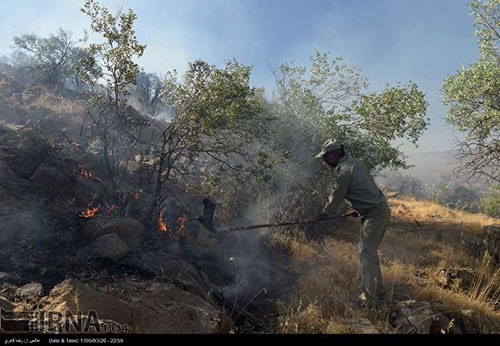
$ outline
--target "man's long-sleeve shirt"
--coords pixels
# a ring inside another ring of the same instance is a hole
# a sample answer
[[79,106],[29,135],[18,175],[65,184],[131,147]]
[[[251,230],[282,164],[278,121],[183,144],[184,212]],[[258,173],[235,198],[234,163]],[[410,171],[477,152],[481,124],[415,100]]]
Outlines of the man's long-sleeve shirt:
[[352,204],[352,208],[360,213],[373,206],[377,205],[386,200],[385,196],[376,184],[367,166],[362,161],[344,156],[339,161],[335,169],[335,174],[336,178],[327,202],[323,209],[323,213],[328,214],[335,214],[345,199],[349,200]]

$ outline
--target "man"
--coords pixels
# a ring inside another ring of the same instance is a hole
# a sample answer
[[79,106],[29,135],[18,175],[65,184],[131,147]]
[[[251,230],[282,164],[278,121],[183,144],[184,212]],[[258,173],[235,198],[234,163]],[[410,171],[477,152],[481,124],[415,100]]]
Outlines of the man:
[[337,209],[342,206],[344,199],[349,200],[355,212],[349,214],[355,216],[362,215],[362,225],[360,235],[360,258],[362,266],[363,282],[362,286],[363,294],[359,297],[362,302],[371,305],[372,303],[377,304],[383,300],[385,296],[377,250],[388,226],[391,212],[383,193],[377,186],[368,168],[362,161],[345,156],[344,146],[329,139],[324,145],[320,153],[315,156],[323,159],[330,167],[334,168],[337,186],[333,186],[327,202],[322,211],[307,220],[306,224],[315,224],[325,217],[330,213],[337,213]]

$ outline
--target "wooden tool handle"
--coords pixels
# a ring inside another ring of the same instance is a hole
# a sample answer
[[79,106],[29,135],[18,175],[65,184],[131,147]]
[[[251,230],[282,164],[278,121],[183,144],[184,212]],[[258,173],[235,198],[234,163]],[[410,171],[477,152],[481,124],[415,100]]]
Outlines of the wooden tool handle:
[[[231,228],[227,231],[229,232],[245,230],[261,228],[273,227],[277,227],[284,226],[302,224],[307,222],[303,220],[301,221],[279,223],[261,224],[257,225],[243,226]],[[329,216],[322,219],[319,222],[335,219],[343,218],[350,215],[341,215],[339,216]]]

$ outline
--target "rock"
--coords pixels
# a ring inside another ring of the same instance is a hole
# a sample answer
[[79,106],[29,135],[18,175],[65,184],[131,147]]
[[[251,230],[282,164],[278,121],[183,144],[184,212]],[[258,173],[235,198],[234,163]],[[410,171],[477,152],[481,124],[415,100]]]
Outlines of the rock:
[[64,313],[68,311],[76,315],[79,310],[83,315],[87,315],[92,311],[97,312],[98,319],[110,319],[120,323],[131,324],[134,320],[135,309],[128,304],[113,296],[102,294],[85,285],[77,280],[69,279],[55,286],[47,297],[42,298],[41,303],[44,311],[50,311]]
[[412,300],[398,302],[390,314],[390,322],[399,333],[406,334],[427,334],[440,332],[440,330],[446,328],[449,324],[449,319],[444,314],[434,311],[428,302],[420,302]]
[[468,268],[442,268],[436,272],[433,276],[433,280],[439,284],[444,288],[458,288],[467,290],[473,285],[475,276],[473,270]]
[[42,296],[43,290],[43,286],[39,283],[30,283],[18,288],[16,292],[16,296],[19,298],[23,298],[30,299]]
[[344,326],[347,330],[348,333],[357,334],[380,334],[380,332],[372,323],[372,322],[367,319],[363,318],[359,318],[361,319],[357,319],[349,320],[344,322]]
[[184,291],[173,285],[169,285],[158,283],[147,286],[147,294],[141,299],[137,301],[140,307],[140,314],[143,319],[143,327],[146,333],[185,333],[189,334],[196,333],[216,333],[223,332],[228,326],[227,321],[222,313],[211,304],[199,297],[188,292]]
[[485,243],[484,243],[483,239],[477,236],[470,235],[466,235],[462,234],[461,237],[461,242],[462,244],[473,257],[477,258],[481,258],[483,253],[486,249]]
[[104,235],[100,237],[91,245],[84,248],[79,251],[79,257],[96,258],[109,258],[115,261],[119,261],[128,255],[130,251],[129,247],[123,242],[117,234],[113,233],[109,233]]
[[70,311],[75,315],[78,310],[87,315],[89,311],[95,311],[99,319],[108,319],[128,326],[133,333],[213,333],[225,331],[224,326],[226,320],[221,312],[208,302],[188,292],[183,291],[174,285],[151,281],[145,282],[122,281],[116,283],[123,293],[123,299],[109,294],[100,293],[76,280],[69,279],[54,287],[49,296],[44,298],[43,305],[43,311],[57,311],[61,312]]
[[0,296],[0,308],[4,310],[11,311],[13,311],[15,306],[14,305],[14,304],[9,301],[9,300],[4,297]]
[[491,257],[496,263],[500,263],[500,224],[489,225],[484,227],[483,230],[485,235],[484,240],[488,253]]
[[184,290],[192,293],[204,299],[208,299],[207,295],[208,289],[208,283],[200,275],[194,266],[188,263],[175,258],[166,253],[158,251],[159,252],[144,252],[136,253],[128,257],[124,262],[139,268],[152,272],[159,276],[164,276],[170,279],[172,283]]
[[25,179],[29,179],[35,172],[42,162],[41,158],[36,158],[34,159],[26,157],[23,155],[16,155],[11,161],[11,166],[12,171],[16,173],[19,176]]
[[83,231],[84,236],[91,240],[96,240],[104,235],[113,233],[117,235],[128,247],[132,251],[138,248],[143,238],[144,229],[142,224],[136,219],[128,217],[120,217],[118,218],[101,218],[90,220],[86,225]]
[[38,166],[33,174],[29,179],[30,183],[34,186],[36,190],[53,191],[55,185],[57,188],[57,193],[61,194],[60,190],[63,189],[69,185],[71,185],[71,179],[67,176],[58,168],[52,167],[44,163],[43,163],[39,166]]

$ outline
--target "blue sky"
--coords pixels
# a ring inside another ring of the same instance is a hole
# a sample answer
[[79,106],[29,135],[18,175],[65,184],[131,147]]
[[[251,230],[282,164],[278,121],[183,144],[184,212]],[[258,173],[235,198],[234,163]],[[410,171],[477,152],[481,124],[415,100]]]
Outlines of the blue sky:
[[[219,66],[232,57],[245,64],[253,66],[252,84],[270,89],[274,87],[273,78],[268,66],[269,62],[296,60],[298,64],[307,64],[308,58],[315,48],[344,58],[346,62],[361,68],[370,81],[370,90],[379,91],[388,83],[415,81],[425,93],[429,104],[428,115],[431,119],[431,126],[419,142],[419,149],[405,145],[407,152],[420,151],[449,150],[452,146],[454,133],[445,124],[443,119],[446,109],[441,105],[439,88],[445,76],[456,71],[460,66],[472,63],[479,55],[467,0],[176,0],[131,0],[117,1],[101,0],[109,9],[132,7],[137,14],[136,31],[139,40],[149,46],[139,63],[148,70],[161,73],[174,68],[183,71],[188,61],[202,59]],[[13,35],[31,32],[46,36],[60,28],[71,30],[77,38],[89,27],[89,19],[79,10],[84,0],[3,0],[0,15],[0,55],[9,54]]]

